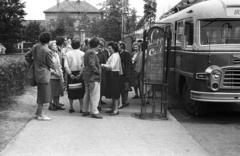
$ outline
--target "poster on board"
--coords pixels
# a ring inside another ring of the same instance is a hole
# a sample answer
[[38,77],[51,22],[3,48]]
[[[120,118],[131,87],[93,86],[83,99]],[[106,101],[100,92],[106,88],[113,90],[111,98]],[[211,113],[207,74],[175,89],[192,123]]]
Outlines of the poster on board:
[[163,84],[164,73],[165,57],[164,59],[165,43],[165,34],[163,29],[158,27],[153,27],[148,31],[147,35],[147,39],[148,43],[146,57],[145,62],[145,66],[144,83],[153,84]]

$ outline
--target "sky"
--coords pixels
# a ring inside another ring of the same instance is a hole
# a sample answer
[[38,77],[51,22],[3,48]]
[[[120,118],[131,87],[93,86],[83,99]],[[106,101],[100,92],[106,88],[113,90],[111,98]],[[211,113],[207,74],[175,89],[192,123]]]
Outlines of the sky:
[[[21,0],[21,1],[26,3],[26,8],[24,9],[27,14],[25,17],[25,20],[45,20],[45,14],[42,12],[57,4],[57,0]],[[168,10],[182,0],[156,0],[157,4],[157,19],[165,12],[169,11]],[[143,16],[143,11],[144,1],[142,0],[129,0],[130,8],[135,8],[137,11],[137,15],[139,16]],[[100,8],[97,4],[107,0],[84,0],[99,9]],[[64,1],[65,0],[60,0],[60,2]],[[75,0],[69,0],[72,1],[77,1]]]

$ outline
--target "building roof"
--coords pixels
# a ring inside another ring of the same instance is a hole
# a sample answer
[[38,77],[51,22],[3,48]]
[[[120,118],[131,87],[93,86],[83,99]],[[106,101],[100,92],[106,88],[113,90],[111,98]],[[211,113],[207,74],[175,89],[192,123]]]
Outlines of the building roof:
[[48,13],[65,12],[72,12],[72,13],[76,12],[80,12],[95,13],[99,13],[100,11],[98,9],[87,2],[85,1],[76,0],[74,1],[64,0],[64,1],[44,11],[44,13]]

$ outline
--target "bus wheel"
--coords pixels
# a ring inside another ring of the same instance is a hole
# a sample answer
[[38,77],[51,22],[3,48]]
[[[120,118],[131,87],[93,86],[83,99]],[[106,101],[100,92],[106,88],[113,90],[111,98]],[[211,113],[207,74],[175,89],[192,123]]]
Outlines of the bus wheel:
[[205,109],[203,109],[205,104],[202,102],[195,101],[190,98],[190,87],[185,83],[183,87],[182,94],[183,103],[186,110],[188,114],[195,116],[201,116],[205,114],[206,113]]

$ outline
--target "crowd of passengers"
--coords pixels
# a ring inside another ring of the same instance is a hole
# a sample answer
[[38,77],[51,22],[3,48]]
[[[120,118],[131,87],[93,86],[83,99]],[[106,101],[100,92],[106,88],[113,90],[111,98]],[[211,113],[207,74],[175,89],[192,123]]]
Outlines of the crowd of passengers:
[[37,119],[47,121],[52,119],[43,113],[43,104],[49,103],[49,111],[65,110],[64,105],[60,103],[60,99],[64,94],[65,90],[67,92],[70,106],[69,113],[74,113],[75,111],[73,103],[74,100],[79,100],[80,106],[80,112],[84,117],[89,115],[93,118],[103,119],[100,113],[102,105],[106,104],[102,99],[103,96],[108,99],[112,99],[110,110],[106,111],[110,116],[120,115],[119,109],[129,106],[128,98],[128,93],[131,89],[133,87],[135,95],[132,99],[141,98],[140,83],[142,64],[142,59],[141,42],[134,42],[132,46],[133,52],[131,53],[126,50],[126,46],[123,41],[115,42],[112,41],[108,42],[101,38],[91,38],[90,40],[86,39],[84,44],[80,45],[81,42],[79,36],[74,36],[72,40],[63,36],[59,36],[54,40],[51,39],[51,34],[47,32],[43,32],[39,37],[39,42],[33,46],[29,52],[24,56],[29,63],[34,65],[34,69],[35,79],[37,83],[37,106],[36,117]]

